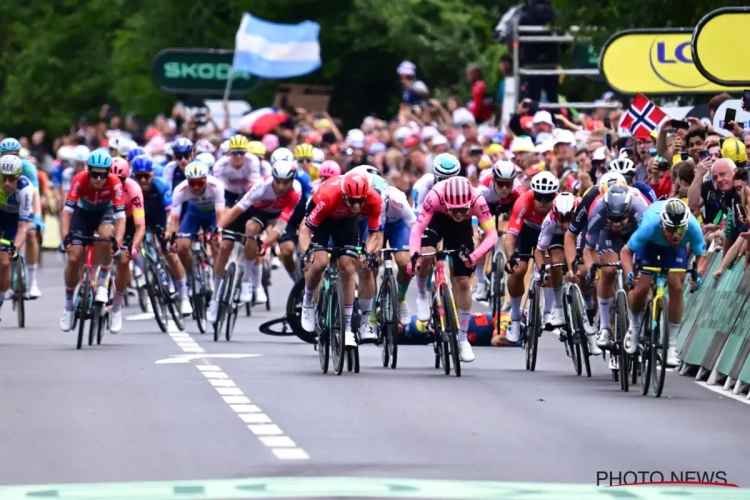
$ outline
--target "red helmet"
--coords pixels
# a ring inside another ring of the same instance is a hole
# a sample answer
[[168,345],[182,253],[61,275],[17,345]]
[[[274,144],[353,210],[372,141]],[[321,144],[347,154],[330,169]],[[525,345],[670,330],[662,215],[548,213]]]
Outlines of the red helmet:
[[332,160],[326,160],[320,165],[318,173],[319,177],[325,177],[327,178],[336,176],[341,175],[341,169],[338,163]]
[[564,192],[557,195],[553,202],[552,213],[556,221],[570,221],[572,218],[578,205],[578,198],[573,194],[568,192]]
[[350,198],[363,198],[367,197],[369,190],[369,181],[364,173],[356,172],[348,172],[344,177],[342,185],[342,192],[345,197]]
[[122,179],[129,177],[129,172],[130,168],[127,160],[121,157],[117,157],[112,159],[111,167],[110,172],[118,177]]
[[463,177],[452,177],[445,181],[446,185],[444,189],[444,200],[445,204],[448,209],[455,209],[468,208],[470,205],[472,200],[473,190],[471,185],[467,178]]

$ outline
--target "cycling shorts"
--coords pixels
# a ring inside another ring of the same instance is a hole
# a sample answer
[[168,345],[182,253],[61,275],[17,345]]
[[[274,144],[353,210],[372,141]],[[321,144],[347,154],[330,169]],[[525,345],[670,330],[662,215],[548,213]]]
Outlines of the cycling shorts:
[[184,234],[197,234],[201,228],[206,231],[216,226],[216,216],[215,211],[207,212],[202,212],[197,209],[193,205],[189,205],[185,216],[180,223],[179,229],[179,233]]
[[167,212],[164,210],[160,210],[153,213],[145,212],[145,221],[146,227],[156,227],[167,228]]
[[[669,246],[661,246],[648,242],[641,251],[635,253],[635,257],[641,260],[641,265],[645,267],[662,267],[676,269],[687,269],[688,263],[688,258],[687,249],[683,247],[676,248]],[[652,274],[651,272],[645,271],[641,271],[645,274]]]
[[[255,209],[251,207],[251,209],[242,213],[231,223],[227,229],[234,232],[241,233],[246,233],[246,225],[249,220],[251,220],[252,216],[251,211]],[[222,233],[222,240],[235,241],[236,238],[232,235],[227,233]],[[264,225],[264,220],[259,221],[255,221],[260,224],[263,229]]]
[[391,223],[384,224],[384,244],[388,244],[390,248],[400,251],[409,251],[409,243],[411,228],[404,222],[403,218],[399,220]]
[[559,250],[564,249],[564,235],[560,234],[553,234],[549,245],[546,251]]
[[600,231],[598,240],[596,246],[597,254],[600,255],[607,253],[617,253],[618,255],[633,233],[632,232],[620,233],[614,233],[609,229],[605,227]]
[[306,214],[306,206],[307,200],[301,199],[298,203],[286,227],[284,234],[279,238],[278,242],[281,244],[287,241],[297,242],[297,232]]
[[[474,242],[472,225],[470,220],[468,219],[457,222],[447,215],[440,213],[435,213],[426,230],[422,235],[421,244],[422,247],[431,247],[435,248],[442,239],[444,250],[454,250],[459,249],[463,244],[470,252],[474,250]],[[469,269],[465,264],[463,260],[457,255],[451,259],[453,267],[453,276],[461,276],[468,277],[472,275],[474,269]]]
[[[519,235],[516,239],[516,246],[515,251],[519,254],[524,254],[529,255],[533,254],[535,248],[538,241],[541,229],[536,229],[526,224],[523,224]],[[518,260],[523,262],[527,262],[531,259],[528,257],[519,257]]]
[[12,241],[15,239],[17,232],[19,220],[19,213],[11,213],[0,211],[0,230],[2,230],[2,238]]
[[75,206],[71,219],[70,232],[72,236],[71,241],[71,245],[83,245],[82,239],[76,236],[92,237],[96,231],[98,231],[99,226],[105,224],[110,225],[114,225],[114,211],[112,207],[99,211],[89,210],[85,210],[78,206]]

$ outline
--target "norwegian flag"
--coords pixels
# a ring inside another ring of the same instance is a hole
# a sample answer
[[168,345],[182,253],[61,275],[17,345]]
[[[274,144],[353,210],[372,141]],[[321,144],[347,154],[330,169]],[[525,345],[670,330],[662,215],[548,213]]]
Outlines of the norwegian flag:
[[641,94],[637,94],[628,110],[620,123],[620,127],[629,129],[632,135],[637,138],[643,140],[648,139],[650,135],[660,124],[667,115],[645,96]]

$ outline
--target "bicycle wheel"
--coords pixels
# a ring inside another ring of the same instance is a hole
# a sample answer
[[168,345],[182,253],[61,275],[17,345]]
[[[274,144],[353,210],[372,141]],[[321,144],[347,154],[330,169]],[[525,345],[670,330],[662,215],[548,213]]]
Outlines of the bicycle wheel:
[[442,287],[441,293],[444,306],[446,331],[448,335],[450,353],[452,360],[454,373],[456,377],[461,377],[461,368],[459,351],[458,346],[459,325],[456,313],[456,308],[450,287],[446,283]]
[[451,367],[450,342],[448,338],[447,327],[447,322],[441,312],[443,308],[440,297],[434,293],[432,301],[432,311],[431,320],[433,324],[433,330],[435,333],[435,340],[436,344],[435,349],[436,356],[435,365],[436,370],[442,366],[446,375],[450,375]]
[[384,283],[386,288],[382,296],[381,309],[381,314],[385,321],[385,334],[382,347],[383,357],[383,367],[389,366],[388,359],[390,357],[390,368],[395,369],[397,365],[398,353],[398,327],[399,323],[397,289],[397,285],[394,277],[392,273]]
[[[229,304],[229,313],[226,324],[225,335],[225,340],[230,341],[233,335],[234,328],[239,314],[239,304],[240,286],[233,287]],[[237,267],[234,279],[236,284],[242,284],[243,268]]]
[[14,268],[14,280],[15,284],[13,302],[14,302],[17,315],[18,325],[21,328],[25,328],[25,309],[26,277],[26,268],[25,261],[21,255],[13,264]]
[[92,347],[94,340],[95,336],[98,330],[100,319],[100,307],[103,305],[95,302],[91,310],[91,320],[89,326],[88,345]]
[[103,334],[104,326],[106,315],[104,311],[104,304],[96,304],[94,308],[94,316],[98,318],[97,321],[96,337],[96,341],[97,345],[101,344]]
[[325,298],[321,296],[317,309],[316,320],[317,348],[320,366],[322,372],[327,373],[328,371],[330,355],[330,332],[327,328],[327,323],[326,319],[327,315],[327,310]]
[[539,336],[542,328],[541,322],[542,320],[538,299],[541,288],[538,283],[534,283],[534,298],[530,306],[529,315],[531,319],[527,328],[527,369],[531,371],[535,371],[537,361]]
[[200,333],[205,334],[207,330],[206,313],[206,288],[202,259],[194,256],[193,273],[189,279],[192,292],[190,297],[193,309],[193,316],[197,324]]
[[152,307],[157,324],[162,332],[166,333],[168,331],[167,314],[164,303],[165,299],[161,284],[161,278],[154,262],[147,260],[146,267],[145,277],[148,297]]
[[652,357],[651,353],[652,347],[652,337],[651,318],[652,302],[649,301],[645,310],[641,325],[639,337],[643,340],[639,347],[640,352],[641,374],[641,385],[642,395],[646,396],[650,392]]
[[328,330],[330,333],[330,338],[334,371],[336,375],[341,375],[344,366],[345,358],[345,338],[346,324],[343,293],[339,279],[331,281],[327,299],[328,301]]
[[[165,290],[163,298],[167,309],[169,312],[177,328],[182,332],[185,328],[184,320],[181,311],[181,306],[180,299],[175,300],[169,290]],[[167,270],[168,266],[165,258],[159,258],[159,265],[164,273],[168,276]]]
[[625,292],[618,292],[615,299],[614,309],[615,315],[614,321],[615,331],[615,348],[618,352],[619,358],[619,377],[622,391],[629,392],[630,372],[630,361],[629,356],[625,349],[625,337],[627,333],[628,324],[627,307],[627,300]]
[[231,312],[233,291],[235,284],[234,280],[236,272],[236,262],[230,262],[226,269],[225,273],[220,286],[219,301],[219,305],[217,315],[217,320],[214,326],[214,341],[218,341],[220,335],[228,318],[227,317]]
[[293,333],[302,341],[312,344],[316,342],[316,335],[303,329],[301,324],[302,304],[304,296],[305,281],[304,278],[299,278],[290,291],[286,305],[286,320]]
[[90,267],[85,267],[83,274],[81,283],[79,286],[79,302],[77,308],[77,314],[79,315],[78,324],[77,349],[81,349],[82,347],[86,318],[89,308],[89,303],[91,300]]
[[655,397],[660,397],[663,391],[666,374],[666,361],[667,351],[669,344],[669,329],[667,316],[668,306],[667,297],[663,297],[651,306],[657,308],[657,324],[652,328],[651,337],[651,347],[652,389]]
[[387,347],[388,341],[388,333],[386,325],[385,309],[390,307],[384,303],[388,301],[385,297],[387,282],[385,275],[381,284],[381,286],[375,298],[373,306],[377,312],[377,332],[378,336],[377,343],[381,350],[381,362],[383,367],[387,368],[390,363],[390,352]]
[[578,333],[579,344],[581,351],[582,364],[586,372],[587,377],[591,377],[590,354],[588,342],[588,334],[584,328],[583,314],[586,314],[583,304],[582,296],[579,288],[576,284],[569,286],[568,293],[571,309],[572,318],[575,324],[575,328]]
[[580,345],[580,338],[575,329],[574,321],[572,317],[572,313],[569,295],[568,293],[563,293],[563,309],[565,320],[566,329],[565,334],[566,349],[571,360],[575,371],[578,376],[580,376],[582,372],[582,363]]
[[263,262],[261,283],[267,299],[265,305],[267,311],[271,310],[270,298],[271,296],[269,289],[271,282],[271,265],[269,259],[265,258]]
[[501,327],[501,318],[503,303],[505,292],[505,273],[504,269],[506,261],[503,252],[497,252],[493,259],[493,265],[491,282],[492,304],[492,310],[494,326],[494,330],[499,334]]

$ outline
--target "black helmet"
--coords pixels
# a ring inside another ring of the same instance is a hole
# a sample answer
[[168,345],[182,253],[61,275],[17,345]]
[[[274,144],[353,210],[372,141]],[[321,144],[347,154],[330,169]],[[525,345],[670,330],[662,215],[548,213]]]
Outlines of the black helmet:
[[607,218],[616,220],[626,217],[630,212],[632,205],[631,193],[628,187],[617,185],[612,185],[607,191],[603,198],[604,210]]
[[685,202],[678,198],[674,198],[666,201],[661,211],[660,216],[662,227],[684,227],[688,226],[690,215],[690,211]]

